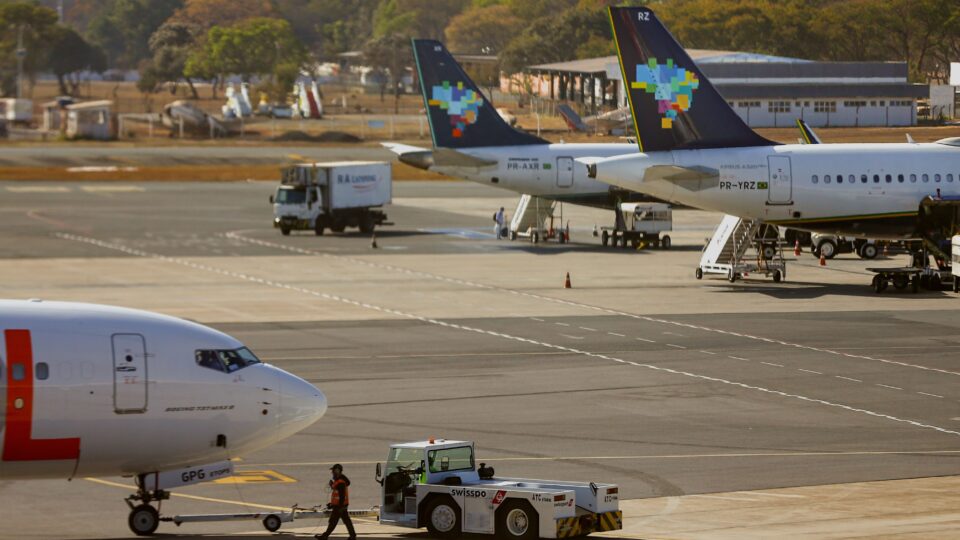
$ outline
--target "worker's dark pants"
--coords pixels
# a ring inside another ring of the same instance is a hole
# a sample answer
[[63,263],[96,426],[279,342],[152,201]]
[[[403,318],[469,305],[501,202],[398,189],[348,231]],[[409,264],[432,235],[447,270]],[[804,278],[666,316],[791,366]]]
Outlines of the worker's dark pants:
[[331,513],[327,530],[322,536],[326,538],[334,531],[341,519],[346,527],[350,537],[355,538],[356,534],[350,517],[348,511],[348,507],[344,506],[342,507],[333,507]]

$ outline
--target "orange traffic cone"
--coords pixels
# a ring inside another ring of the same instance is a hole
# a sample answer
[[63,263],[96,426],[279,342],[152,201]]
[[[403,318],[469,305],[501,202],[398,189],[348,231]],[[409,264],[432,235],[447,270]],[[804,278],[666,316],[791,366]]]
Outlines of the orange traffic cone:
[[821,253],[819,260],[819,265],[822,266],[826,266],[826,260],[825,256]]
[[889,255],[889,242],[884,242],[883,256],[886,257]]
[[375,232],[374,234],[373,232],[372,237],[371,248],[376,249],[378,248]]
[[568,273],[567,271],[564,284],[564,289],[568,289],[572,288],[571,280],[569,271]]
[[799,240],[796,240],[795,244],[794,255],[799,257],[801,254],[801,248]]

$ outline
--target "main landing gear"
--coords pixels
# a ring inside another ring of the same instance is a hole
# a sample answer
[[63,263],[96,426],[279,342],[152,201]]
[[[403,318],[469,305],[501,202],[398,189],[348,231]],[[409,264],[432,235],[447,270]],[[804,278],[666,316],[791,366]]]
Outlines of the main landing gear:
[[[151,536],[157,529],[160,522],[159,508],[162,501],[170,498],[170,492],[163,490],[156,490],[152,491],[144,489],[144,475],[139,475],[137,479],[138,491],[125,499],[126,504],[130,507],[131,511],[128,518],[128,524],[132,532],[138,536]],[[158,503],[156,508],[150,504],[155,501]]]

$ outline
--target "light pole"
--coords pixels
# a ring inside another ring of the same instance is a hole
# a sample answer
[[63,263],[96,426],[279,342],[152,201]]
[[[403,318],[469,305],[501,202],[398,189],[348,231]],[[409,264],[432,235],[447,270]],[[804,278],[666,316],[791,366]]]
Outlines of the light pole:
[[22,89],[23,63],[26,56],[27,52],[23,45],[23,24],[18,25],[18,33],[16,54],[17,64],[17,99],[22,99]]

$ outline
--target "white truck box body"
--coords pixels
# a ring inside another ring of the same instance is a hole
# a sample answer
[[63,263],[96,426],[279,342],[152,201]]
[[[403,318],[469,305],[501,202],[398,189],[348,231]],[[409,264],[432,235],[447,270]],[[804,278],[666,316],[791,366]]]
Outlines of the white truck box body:
[[329,183],[329,200],[323,204],[328,209],[337,209],[367,207],[376,207],[388,204],[392,201],[392,192],[391,169],[390,164],[379,162],[336,162],[316,164],[318,176],[326,175]]

